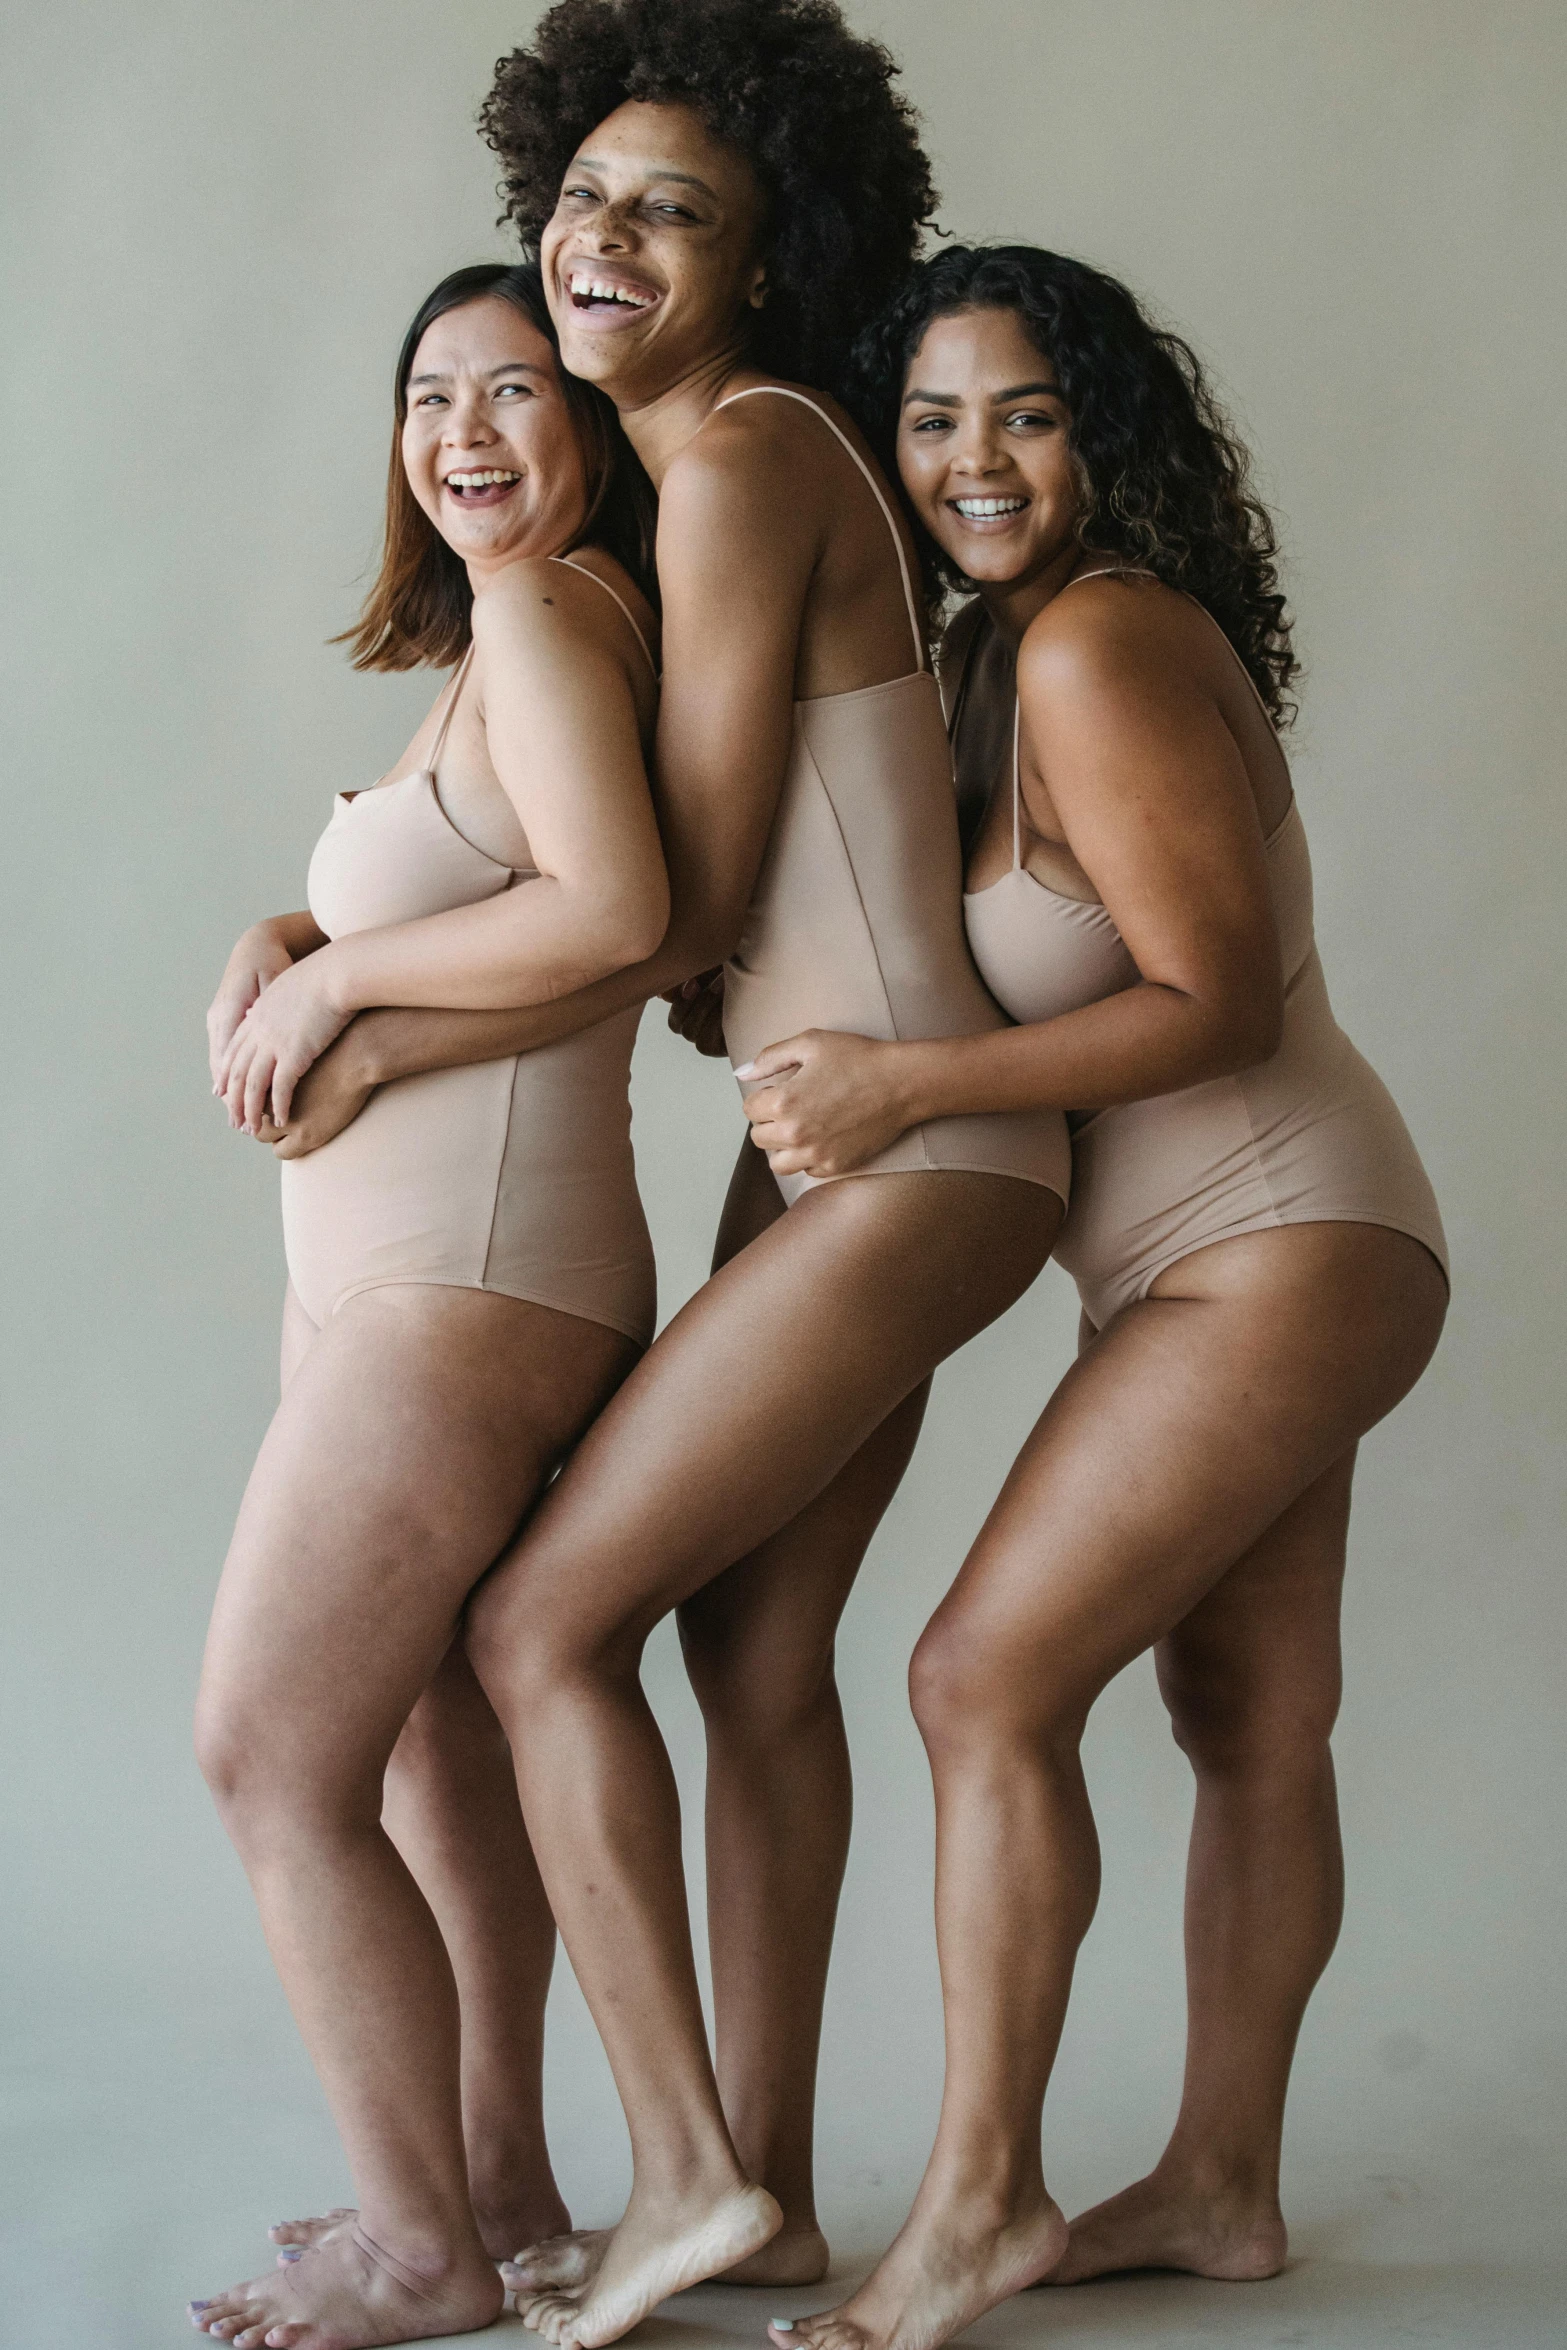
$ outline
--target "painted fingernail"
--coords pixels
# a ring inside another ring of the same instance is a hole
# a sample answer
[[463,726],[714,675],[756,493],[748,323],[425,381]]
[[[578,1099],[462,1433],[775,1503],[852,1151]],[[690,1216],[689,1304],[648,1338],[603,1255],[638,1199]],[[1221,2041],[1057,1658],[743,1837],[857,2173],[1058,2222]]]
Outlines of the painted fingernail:
[[775,2318],[770,2321],[773,2330],[781,2332],[793,2332],[795,2325],[795,2321],[784,2318]]

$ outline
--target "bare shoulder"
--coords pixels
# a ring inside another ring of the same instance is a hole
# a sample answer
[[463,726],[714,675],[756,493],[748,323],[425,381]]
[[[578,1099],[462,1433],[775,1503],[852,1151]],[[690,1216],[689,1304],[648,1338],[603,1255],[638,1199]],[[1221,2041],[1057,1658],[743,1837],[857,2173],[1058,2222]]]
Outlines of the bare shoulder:
[[1169,688],[1206,680],[1215,649],[1203,617],[1189,599],[1156,579],[1110,576],[1081,580],[1052,599],[1027,627],[1018,649],[1017,670],[1019,689],[1026,699],[1091,698],[1136,686]]
[[625,655],[626,621],[613,596],[621,597],[647,635],[653,618],[642,597],[618,564],[598,549],[574,552],[570,562],[548,557],[527,558],[511,564],[486,582],[474,600],[471,624],[478,658],[557,657],[570,651],[607,651],[618,657]]
[[830,497],[834,467],[821,461],[833,443],[820,418],[825,415],[855,440],[854,427],[825,396],[774,382],[747,386],[718,405],[666,472],[660,510],[678,517],[720,506],[731,511],[767,507],[782,525]]

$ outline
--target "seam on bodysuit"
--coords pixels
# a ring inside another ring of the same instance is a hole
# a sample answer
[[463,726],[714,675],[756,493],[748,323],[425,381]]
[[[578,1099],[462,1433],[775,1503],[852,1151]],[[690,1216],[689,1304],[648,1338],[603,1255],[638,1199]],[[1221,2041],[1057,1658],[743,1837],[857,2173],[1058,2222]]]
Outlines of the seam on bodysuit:
[[489,1286],[490,1261],[493,1250],[496,1226],[506,1169],[513,1138],[513,1111],[520,1056],[513,1056],[512,1075],[506,1098],[504,1137],[497,1164],[491,1215],[481,1265],[481,1277],[478,1286],[484,1288]]
[[383,1288],[418,1286],[444,1288],[467,1292],[502,1296],[537,1305],[575,1319],[616,1330],[645,1351],[652,1341],[626,1319],[604,1312],[591,1312],[540,1291],[498,1286],[481,1281],[460,1282],[423,1275],[372,1276],[345,1289],[334,1299],[331,1314],[355,1297]]
[[[803,726],[799,732],[814,776],[831,815],[850,876],[883,998],[888,1023],[895,1041],[903,1041],[898,1024],[876,941],[875,930],[866,907],[853,856],[839,812]],[[936,1171],[930,1155],[924,1122],[916,1130],[927,1170]]]

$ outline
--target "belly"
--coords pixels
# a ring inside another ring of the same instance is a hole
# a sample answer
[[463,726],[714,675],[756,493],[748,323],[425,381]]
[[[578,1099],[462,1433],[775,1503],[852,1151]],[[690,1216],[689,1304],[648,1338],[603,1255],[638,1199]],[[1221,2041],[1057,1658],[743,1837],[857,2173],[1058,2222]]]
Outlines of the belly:
[[608,1323],[645,1344],[652,1335],[655,1305],[652,1254],[635,1181],[629,1126],[628,1065],[638,1017],[634,1012],[537,1054],[405,1078],[380,1088],[354,1123],[319,1151],[282,1165],[284,1234],[291,1281],[307,1312],[320,1324],[347,1298],[371,1288],[407,1282],[488,1289]]

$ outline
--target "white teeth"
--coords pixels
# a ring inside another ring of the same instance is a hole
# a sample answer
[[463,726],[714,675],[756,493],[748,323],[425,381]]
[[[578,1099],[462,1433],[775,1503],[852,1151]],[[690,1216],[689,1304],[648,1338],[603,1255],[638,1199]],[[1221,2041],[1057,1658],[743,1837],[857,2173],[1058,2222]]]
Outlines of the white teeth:
[[460,488],[477,488],[514,482],[522,478],[517,472],[489,470],[485,471],[451,472],[445,478],[446,486]]
[[1028,502],[1022,498],[970,498],[958,498],[953,502],[960,514],[972,519],[992,517],[1022,511]]
[[609,300],[627,306],[638,309],[648,306],[652,298],[612,283],[592,278],[581,272],[576,272],[569,279],[569,290],[574,298]]

